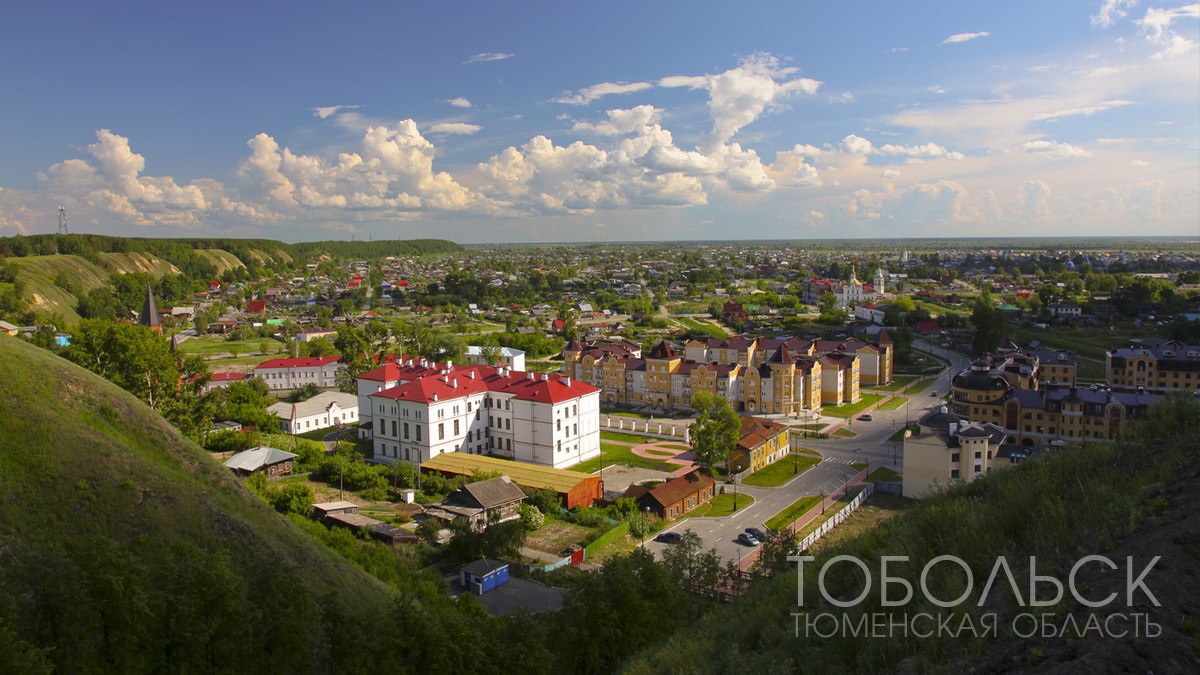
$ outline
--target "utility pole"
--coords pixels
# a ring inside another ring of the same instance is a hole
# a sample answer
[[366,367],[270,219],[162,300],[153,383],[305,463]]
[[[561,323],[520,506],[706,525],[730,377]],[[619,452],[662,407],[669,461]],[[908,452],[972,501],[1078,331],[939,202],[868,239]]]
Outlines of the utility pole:
[[64,206],[58,206],[58,234],[63,235],[68,234],[67,217],[67,213]]

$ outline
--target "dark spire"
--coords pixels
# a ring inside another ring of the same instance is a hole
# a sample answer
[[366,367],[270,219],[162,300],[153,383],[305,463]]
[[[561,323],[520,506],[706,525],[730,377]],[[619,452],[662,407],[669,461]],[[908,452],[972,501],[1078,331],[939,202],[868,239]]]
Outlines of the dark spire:
[[149,327],[157,332],[162,333],[162,325],[161,320],[151,286],[148,283],[144,304],[139,317],[139,324]]

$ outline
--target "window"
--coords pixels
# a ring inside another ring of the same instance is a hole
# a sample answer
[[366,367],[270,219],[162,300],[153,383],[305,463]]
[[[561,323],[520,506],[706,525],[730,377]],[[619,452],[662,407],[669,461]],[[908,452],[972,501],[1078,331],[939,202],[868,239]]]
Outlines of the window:
[[561,419],[557,420],[556,421],[556,431],[560,431],[562,430],[562,426]]
[[394,437],[398,436],[397,435],[397,422],[394,418],[391,421],[391,427],[392,433],[390,434]]
[[957,469],[952,469],[950,473],[950,478],[953,479],[958,479],[959,477],[959,470]]
[[403,425],[403,438],[407,441],[410,437],[410,430],[409,423],[405,422]]
[[438,440],[444,440],[445,434],[445,423],[439,423],[438,428]]
[[504,423],[505,421],[505,429],[507,430],[511,430],[511,419],[509,418],[505,418]]
[[952,453],[950,459],[951,463],[958,463],[960,460],[960,454],[958,453]]
[[423,433],[422,426],[418,425],[415,428],[415,439],[417,442],[421,442]]
[[460,422],[457,418],[453,422],[453,432],[456,437],[460,434]]

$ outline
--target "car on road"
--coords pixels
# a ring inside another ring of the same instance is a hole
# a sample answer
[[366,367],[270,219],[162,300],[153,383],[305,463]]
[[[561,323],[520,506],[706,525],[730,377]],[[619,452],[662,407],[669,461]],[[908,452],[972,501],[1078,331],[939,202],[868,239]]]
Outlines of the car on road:
[[738,535],[735,541],[749,547],[754,547],[759,545],[760,541],[753,536],[745,532]]
[[938,391],[934,390],[932,390],[930,394],[931,397],[937,397],[938,395]]
[[669,544],[677,543],[683,539],[683,535],[677,532],[665,532],[658,535],[654,539],[654,541]]
[[758,528],[754,527],[746,528],[745,532],[750,535],[756,539],[760,542],[766,541],[767,537],[766,533],[762,530]]
[[873,420],[871,419],[873,419],[871,414],[864,414],[858,417],[859,422],[860,421],[868,422]]

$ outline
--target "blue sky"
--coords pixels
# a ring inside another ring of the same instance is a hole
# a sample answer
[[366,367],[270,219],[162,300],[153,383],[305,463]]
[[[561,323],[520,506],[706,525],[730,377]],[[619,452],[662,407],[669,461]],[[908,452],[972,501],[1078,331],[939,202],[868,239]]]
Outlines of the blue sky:
[[145,236],[260,236],[282,239],[443,237],[465,242],[1124,234],[1200,235],[1200,4],[1159,0],[1098,0],[1090,2],[631,3],[404,3],[386,2],[23,3],[7,9],[0,27],[0,234],[54,232],[58,205],[67,206],[73,231]]

